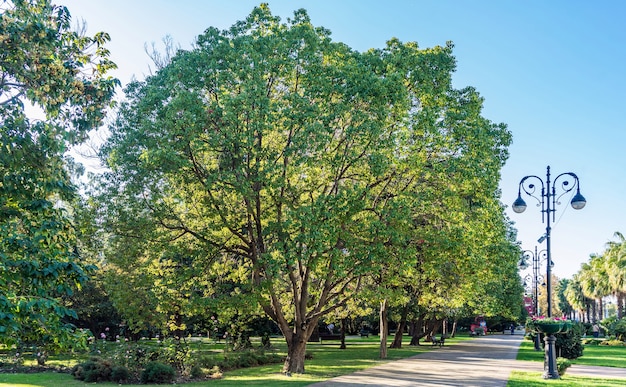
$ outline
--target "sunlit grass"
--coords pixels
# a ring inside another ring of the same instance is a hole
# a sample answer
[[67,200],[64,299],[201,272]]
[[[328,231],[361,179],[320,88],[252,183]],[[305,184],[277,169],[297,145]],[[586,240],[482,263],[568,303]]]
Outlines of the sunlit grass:
[[589,345],[584,348],[583,356],[571,361],[574,364],[611,367],[626,368],[626,347],[620,346]]
[[[611,367],[626,368],[626,347],[597,345],[588,345],[584,347],[583,354],[580,358],[570,360],[572,364]],[[517,356],[517,360],[533,361],[544,362],[544,351],[535,351],[533,343],[528,340],[524,340],[521,345]]]
[[557,386],[560,387],[564,386],[573,387],[587,387],[591,386],[598,387],[624,387],[626,384],[626,380],[622,379],[614,379],[596,378],[576,376],[571,376],[566,373],[557,380],[544,380],[542,377],[542,373],[513,371],[510,376],[506,387],[537,387],[548,386],[553,387]]

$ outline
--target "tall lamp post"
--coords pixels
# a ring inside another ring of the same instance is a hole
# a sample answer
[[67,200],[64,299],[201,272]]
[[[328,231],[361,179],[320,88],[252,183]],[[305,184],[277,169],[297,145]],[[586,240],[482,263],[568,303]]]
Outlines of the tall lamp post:
[[[524,250],[523,252],[522,258],[519,265],[522,270],[528,269],[528,262],[532,262],[532,274],[527,275],[524,279],[525,285],[527,281],[531,281],[531,289],[533,293],[533,308],[532,312],[533,316],[539,316],[539,283],[544,281],[544,277],[540,274],[541,260],[547,260],[547,250],[539,251],[536,245],[534,251],[530,250]],[[539,335],[535,335],[535,350],[541,350],[540,346]]]
[[[586,200],[580,193],[580,185],[579,180],[576,174],[571,172],[560,173],[551,184],[550,177],[550,167],[547,166],[546,178],[544,182],[539,176],[533,175],[529,175],[522,178],[519,183],[518,190],[518,196],[512,206],[513,211],[517,213],[523,213],[527,207],[526,202],[522,199],[521,192],[537,200],[537,206],[541,206],[542,219],[542,223],[546,223],[546,231],[545,235],[546,239],[547,271],[547,317],[552,317],[551,300],[551,268],[552,264],[551,253],[551,223],[556,221],[555,213],[557,204],[561,204],[559,200],[562,196],[576,189],[576,193],[572,198],[570,202],[571,206],[577,210],[584,208],[586,204]],[[547,364],[547,369],[543,376],[544,379],[558,379],[559,375],[556,369],[555,342],[556,340],[553,334],[545,336],[546,360],[544,364]],[[557,186],[562,191],[557,198]],[[541,190],[539,193],[536,183],[540,183]]]

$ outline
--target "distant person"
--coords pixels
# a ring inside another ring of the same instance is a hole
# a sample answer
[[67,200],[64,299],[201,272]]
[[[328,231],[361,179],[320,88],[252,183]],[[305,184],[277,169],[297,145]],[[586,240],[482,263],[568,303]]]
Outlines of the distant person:
[[334,330],[335,326],[333,323],[329,323],[331,324],[328,324],[327,328],[330,334],[334,334]]
[[596,323],[594,323],[592,327],[593,336],[594,338],[598,338],[599,336],[600,328],[598,324]]
[[511,335],[514,335],[515,331],[515,326],[516,325],[512,324],[510,326],[510,331]]

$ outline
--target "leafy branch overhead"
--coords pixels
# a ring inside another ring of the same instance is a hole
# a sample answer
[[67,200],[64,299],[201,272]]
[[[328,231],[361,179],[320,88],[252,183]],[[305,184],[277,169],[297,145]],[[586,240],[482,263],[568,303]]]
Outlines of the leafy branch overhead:
[[[111,107],[113,94],[119,82],[104,74],[115,66],[108,58],[108,52],[104,46],[110,37],[104,33],[89,37],[70,31],[70,14],[66,8],[53,5],[47,0],[2,1],[0,5],[0,166],[0,270],[0,341],[7,343],[24,343],[51,344],[54,337],[54,345],[73,345],[77,338],[66,324],[66,317],[75,317],[75,313],[61,304],[59,298],[73,293],[77,286],[85,282],[92,267],[81,263],[76,230],[70,217],[77,190],[70,180],[64,154],[69,147],[84,140],[89,130],[100,124],[107,109]],[[42,119],[33,119],[25,110],[32,106],[41,113]]]

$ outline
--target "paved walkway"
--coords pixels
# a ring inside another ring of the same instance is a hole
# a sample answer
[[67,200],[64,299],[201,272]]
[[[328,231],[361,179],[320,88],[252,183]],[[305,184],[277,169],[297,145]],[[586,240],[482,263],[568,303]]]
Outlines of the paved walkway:
[[[441,347],[434,347],[426,352],[406,359],[391,362],[378,366],[311,385],[316,387],[397,386],[424,386],[505,387],[512,370],[543,373],[543,364],[538,362],[522,361],[515,360],[523,335],[519,333],[515,335],[490,335]],[[613,378],[626,378],[626,368],[592,367],[573,365],[567,370],[567,374],[574,375]]]

